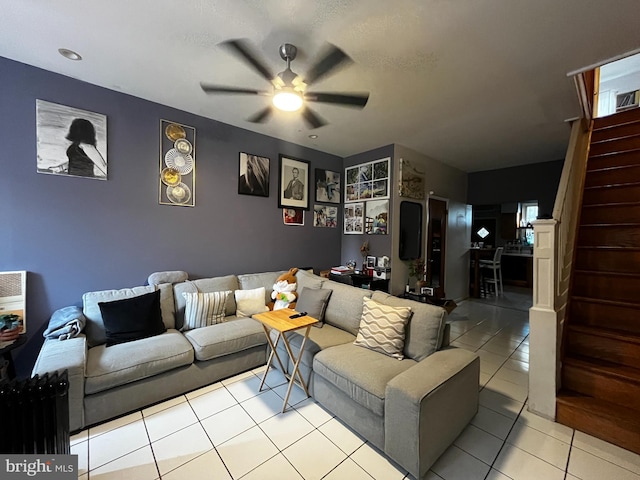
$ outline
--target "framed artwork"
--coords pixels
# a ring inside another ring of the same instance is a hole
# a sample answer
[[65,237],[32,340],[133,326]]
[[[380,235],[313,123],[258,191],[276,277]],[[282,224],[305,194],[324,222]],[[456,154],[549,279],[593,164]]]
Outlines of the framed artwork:
[[279,188],[278,207],[282,208],[291,207],[309,210],[309,173],[310,163],[307,161],[290,157],[280,154],[279,157],[280,168],[279,173]]
[[364,203],[357,203],[345,204],[344,209],[344,234],[364,234]]
[[372,256],[367,256],[366,259],[366,263],[367,269],[374,269],[376,265],[376,257]]
[[268,158],[242,152],[240,152],[239,165],[238,194],[252,195],[256,196],[269,197],[269,191],[270,159]]
[[399,196],[415,199],[425,199],[425,172],[415,164],[407,160],[401,158],[399,161],[399,175],[400,179],[399,186]]
[[286,225],[296,225],[300,226],[304,225],[304,210],[300,208],[283,208],[283,223]]
[[341,173],[323,169],[315,169],[315,180],[316,184],[315,199],[316,202],[332,203],[339,204],[341,199],[341,183],[340,174]]
[[314,227],[320,227],[337,228],[337,217],[338,207],[323,205],[316,204],[314,207]]
[[82,177],[103,180],[107,180],[107,117],[101,114],[36,99],[37,173]]
[[166,120],[161,120],[160,123],[159,204],[167,205],[195,207],[195,141],[196,131],[194,127],[189,126]]
[[345,168],[345,203],[388,198],[390,194],[390,157],[386,158]]
[[375,234],[384,235],[388,234],[389,200],[374,200],[366,202],[365,232],[368,234]]

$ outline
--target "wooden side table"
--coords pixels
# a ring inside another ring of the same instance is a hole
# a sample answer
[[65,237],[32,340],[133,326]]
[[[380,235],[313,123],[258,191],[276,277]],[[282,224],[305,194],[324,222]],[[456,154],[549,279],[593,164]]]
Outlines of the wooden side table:
[[[319,321],[311,316],[306,316],[293,319],[288,317],[299,312],[289,309],[280,309],[253,315],[252,318],[258,321],[262,324],[268,342],[271,348],[271,352],[269,356],[266,369],[264,373],[259,388],[261,392],[272,363],[274,355],[282,372],[289,381],[288,387],[283,404],[282,412],[285,412],[291,391],[297,376],[299,384],[309,398],[310,395],[307,386],[302,375],[299,371],[299,366],[309,334],[311,326]],[[296,330],[305,328],[304,336],[296,359],[285,333]],[[294,366],[292,373],[288,375],[278,354],[276,348],[280,339],[282,339],[286,350]],[[271,340],[270,330],[277,330],[277,334],[275,342]]]

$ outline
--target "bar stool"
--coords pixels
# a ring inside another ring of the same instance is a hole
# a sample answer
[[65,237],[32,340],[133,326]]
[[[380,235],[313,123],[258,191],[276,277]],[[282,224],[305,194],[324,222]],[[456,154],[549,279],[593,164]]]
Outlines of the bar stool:
[[480,268],[483,270],[490,270],[494,275],[489,275],[484,278],[484,283],[493,284],[497,295],[502,296],[504,293],[503,288],[501,268],[501,257],[505,247],[498,247],[494,254],[493,260],[480,260]]

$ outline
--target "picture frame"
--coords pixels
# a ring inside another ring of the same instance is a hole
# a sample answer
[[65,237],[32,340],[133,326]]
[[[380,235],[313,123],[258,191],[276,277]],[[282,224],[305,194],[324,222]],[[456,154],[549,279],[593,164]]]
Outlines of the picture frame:
[[310,162],[300,159],[281,154],[279,156],[279,184],[278,207],[283,208],[291,207],[309,210],[310,206],[309,197],[309,176]]
[[374,256],[367,256],[366,259],[366,265],[367,269],[374,269],[376,266],[376,257]]
[[399,161],[399,196],[409,198],[421,200],[425,198],[425,171],[418,165],[406,159],[400,158]]
[[314,207],[314,227],[318,227],[337,228],[337,221],[338,207],[329,205],[315,204]]
[[159,189],[159,204],[184,207],[195,207],[196,147],[196,131],[195,127],[164,119],[160,119],[160,142],[159,169],[158,183]]
[[283,223],[286,225],[304,226],[304,210],[300,208],[282,208],[283,216]]
[[390,157],[385,158],[352,166],[345,169],[345,203],[365,201],[375,199],[388,199],[390,195]]
[[364,234],[364,202],[359,202],[357,203],[345,204],[343,209],[344,213],[344,217],[343,234]]
[[330,170],[315,168],[315,202],[339,204],[341,200],[341,174]]
[[373,235],[384,235],[388,234],[389,210],[389,199],[384,199],[382,200],[373,200],[366,202],[365,229],[365,233]]
[[239,152],[239,159],[238,194],[266,197],[269,197],[270,160],[268,157],[264,157],[244,152]]

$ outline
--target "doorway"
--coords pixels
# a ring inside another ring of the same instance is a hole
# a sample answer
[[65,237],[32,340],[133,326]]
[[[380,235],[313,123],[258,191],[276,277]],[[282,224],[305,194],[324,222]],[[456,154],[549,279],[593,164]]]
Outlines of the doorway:
[[434,296],[437,298],[446,298],[444,289],[445,281],[446,236],[447,228],[447,215],[448,217],[447,201],[431,197],[428,201],[427,255],[427,281],[430,286],[434,288]]

